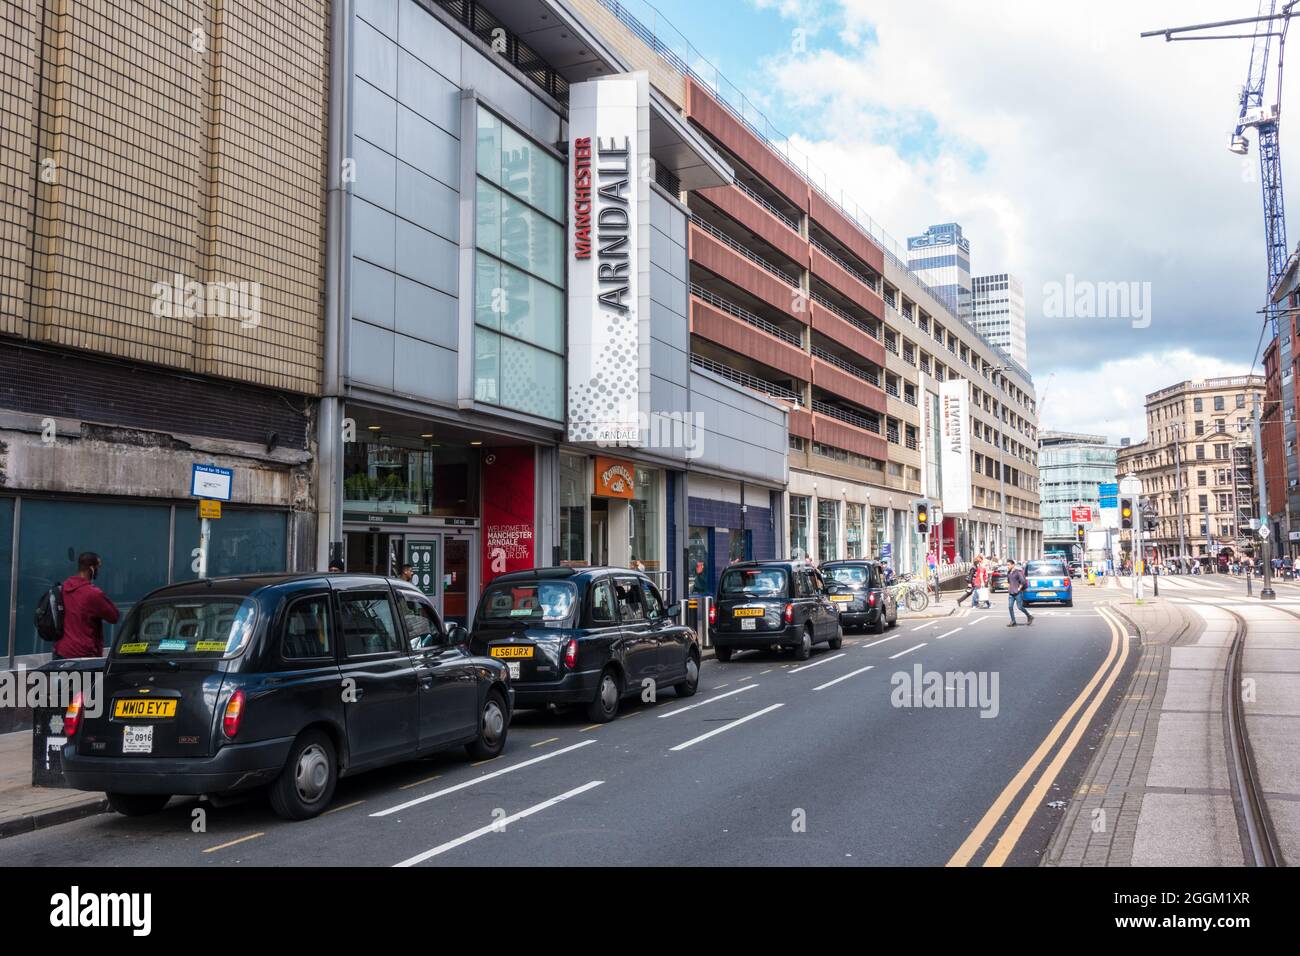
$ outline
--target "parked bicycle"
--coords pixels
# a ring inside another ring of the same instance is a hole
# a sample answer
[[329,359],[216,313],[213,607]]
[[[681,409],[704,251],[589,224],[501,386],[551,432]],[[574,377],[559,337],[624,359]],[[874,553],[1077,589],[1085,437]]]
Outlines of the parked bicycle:
[[905,605],[909,611],[918,612],[925,610],[931,600],[929,588],[925,582],[914,578],[910,575],[904,575],[900,581],[889,588],[897,602]]

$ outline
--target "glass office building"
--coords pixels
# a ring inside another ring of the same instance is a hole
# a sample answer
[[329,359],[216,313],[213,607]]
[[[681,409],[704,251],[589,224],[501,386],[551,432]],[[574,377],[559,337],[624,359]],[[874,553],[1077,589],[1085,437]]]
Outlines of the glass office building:
[[1095,511],[1099,505],[1099,484],[1116,482],[1117,445],[1109,443],[1105,436],[1048,431],[1041,434],[1039,468],[1045,550],[1060,548],[1068,551],[1076,542],[1076,528],[1071,519],[1071,508],[1089,504]]

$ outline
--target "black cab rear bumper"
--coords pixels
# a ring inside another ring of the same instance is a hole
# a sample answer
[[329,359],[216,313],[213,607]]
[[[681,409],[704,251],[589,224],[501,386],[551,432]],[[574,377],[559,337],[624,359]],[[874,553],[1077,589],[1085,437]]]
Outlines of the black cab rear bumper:
[[713,646],[737,650],[756,649],[765,649],[774,645],[791,648],[800,646],[805,628],[795,625],[787,625],[778,630],[743,632],[722,632],[714,629],[711,633]]
[[288,737],[243,744],[227,744],[210,757],[95,757],[78,753],[75,742],[64,746],[61,759],[65,779],[73,788],[89,791],[143,794],[199,795],[232,792],[269,784],[279,775],[287,760],[294,738]]
[[842,626],[850,626],[873,625],[879,620],[884,609],[880,606],[857,611],[840,611],[840,618]]
[[511,680],[513,697],[512,707],[526,708],[555,704],[588,703],[595,698],[601,670],[567,672],[560,679],[553,681],[531,681]]

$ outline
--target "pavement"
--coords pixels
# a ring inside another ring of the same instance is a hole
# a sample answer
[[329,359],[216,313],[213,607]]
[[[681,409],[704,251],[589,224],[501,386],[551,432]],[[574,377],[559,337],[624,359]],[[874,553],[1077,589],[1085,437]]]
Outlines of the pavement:
[[74,790],[32,786],[32,734],[30,730],[0,735],[0,839],[55,825],[102,812],[107,805],[102,794],[91,794]]
[[1300,757],[1294,744],[1300,726],[1300,584],[1279,582],[1277,603],[1264,603],[1246,594],[1244,579],[1214,575],[1160,577],[1161,597],[1154,598],[1149,577],[1141,605],[1131,600],[1131,578],[1119,579],[1115,607],[1138,633],[1142,653],[1098,749],[1067,806],[1062,825],[1048,847],[1045,864],[1065,866],[1242,866],[1248,858],[1232,795],[1224,724],[1224,682],[1229,647],[1240,615],[1245,624],[1242,671],[1247,731],[1284,860],[1300,861]]
[[[884,635],[851,634],[838,652],[818,647],[806,663],[766,651],[739,654],[728,663],[705,661],[698,695],[683,701],[669,690],[653,701],[628,700],[618,720],[593,726],[579,710],[517,712],[504,755],[490,762],[471,762],[460,749],[344,779],[327,814],[297,824],[277,819],[259,794],[225,807],[180,796],[159,814],[129,819],[109,812],[0,840],[0,867],[22,865],[662,865],[1036,865],[1061,817],[1049,804],[1049,787],[1072,791],[1087,763],[1086,739],[1064,738],[1057,726],[1116,658],[1113,633],[1088,596],[1077,598],[1075,608],[1041,608],[1032,627],[1008,628],[1005,608],[950,610],[945,617],[905,620]],[[1113,703],[1105,693],[1095,697],[1078,727],[1105,720]],[[1043,786],[1018,787],[1032,775]]]

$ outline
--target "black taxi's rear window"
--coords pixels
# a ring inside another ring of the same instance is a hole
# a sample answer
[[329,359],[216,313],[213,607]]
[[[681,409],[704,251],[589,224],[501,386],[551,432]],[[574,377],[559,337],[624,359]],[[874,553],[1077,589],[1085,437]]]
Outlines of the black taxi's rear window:
[[480,618],[486,621],[501,621],[518,620],[551,624],[567,621],[576,603],[576,589],[570,581],[541,581],[492,584],[485,592],[481,603]]
[[187,598],[162,598],[143,602],[133,609],[114,646],[113,657],[127,659],[144,656],[218,658],[234,655],[242,649],[251,635],[256,605],[251,599],[236,597]]
[[756,597],[785,595],[787,574],[782,568],[731,568],[724,573],[720,582],[719,591],[720,597]]

